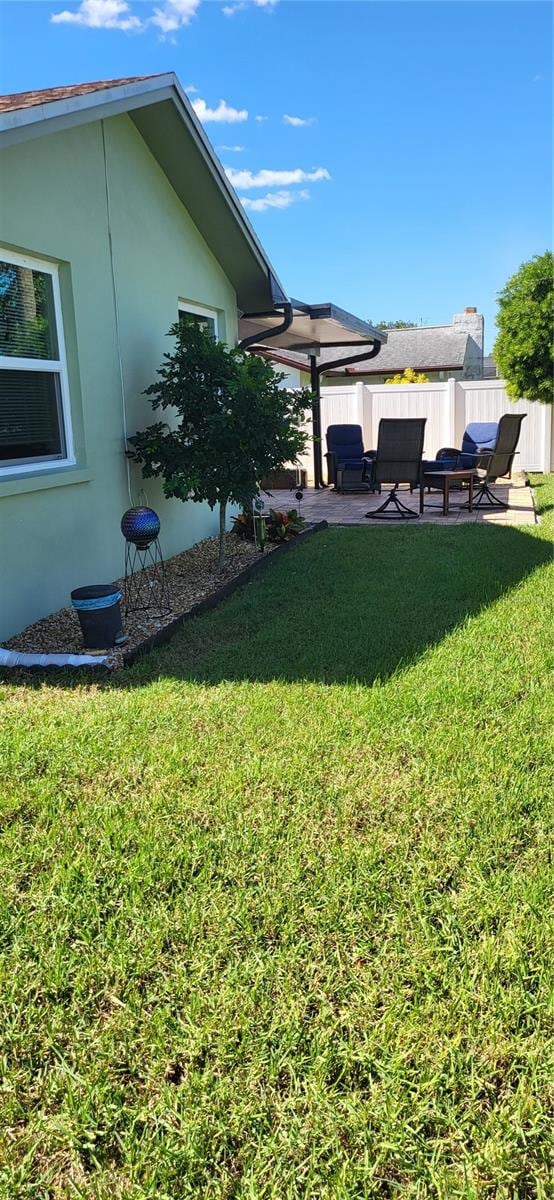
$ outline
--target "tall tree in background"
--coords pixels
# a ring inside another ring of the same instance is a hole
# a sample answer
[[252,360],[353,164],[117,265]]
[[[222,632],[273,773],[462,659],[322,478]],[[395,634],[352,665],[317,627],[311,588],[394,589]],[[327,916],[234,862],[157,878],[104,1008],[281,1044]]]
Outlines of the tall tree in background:
[[289,462],[294,462],[306,447],[307,435],[303,427],[304,414],[312,399],[309,389],[287,390],[280,386],[286,376],[275,372],[267,359],[232,348],[217,341],[194,321],[183,321],[172,326],[169,332],[176,342],[174,353],[166,353],[156,382],[146,389],[154,409],[168,410],[175,417],[171,425],[159,421],[130,438],[132,459],[141,464],[144,477],[161,476],[165,496],[208,503],[211,508],[219,505],[219,569],[224,564],[226,515],[229,502],[247,503],[257,495],[259,479]]
[[498,334],[493,350],[493,355],[500,375],[505,379],[508,395],[515,400],[522,398],[551,404],[554,400],[554,260],[552,252],[548,251],[523,264],[509,280],[498,296],[499,310],[497,318]]
[[405,329],[416,328],[418,323],[411,321],[395,320],[397,321],[380,321],[376,323],[375,328],[384,330]]

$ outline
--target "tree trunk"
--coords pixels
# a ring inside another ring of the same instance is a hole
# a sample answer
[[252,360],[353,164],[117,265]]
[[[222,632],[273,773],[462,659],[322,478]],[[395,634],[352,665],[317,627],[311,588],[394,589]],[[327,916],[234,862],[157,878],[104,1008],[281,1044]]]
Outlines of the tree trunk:
[[217,568],[219,572],[223,569],[225,556],[225,531],[226,513],[227,501],[220,501],[219,520],[219,550]]
[[25,320],[33,320],[37,318],[36,301],[32,269],[20,267],[16,268],[19,284],[23,313]]

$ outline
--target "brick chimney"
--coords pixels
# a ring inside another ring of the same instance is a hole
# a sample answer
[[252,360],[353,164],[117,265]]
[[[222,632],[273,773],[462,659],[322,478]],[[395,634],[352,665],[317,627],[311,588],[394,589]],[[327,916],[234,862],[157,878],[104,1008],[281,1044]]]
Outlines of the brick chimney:
[[483,370],[484,328],[484,316],[477,311],[476,306],[467,306],[462,313],[454,314],[452,323],[454,331],[467,333],[470,335],[467,347],[463,373],[465,378],[482,378]]

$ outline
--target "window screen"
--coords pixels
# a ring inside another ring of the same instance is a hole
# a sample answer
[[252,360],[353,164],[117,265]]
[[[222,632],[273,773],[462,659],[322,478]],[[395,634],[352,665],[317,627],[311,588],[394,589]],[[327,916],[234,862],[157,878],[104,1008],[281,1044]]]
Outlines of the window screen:
[[193,321],[212,336],[215,341],[217,337],[216,318],[207,314],[203,314],[189,311],[183,308],[179,309],[179,321]]
[[60,358],[60,339],[62,331],[58,329],[54,296],[54,272],[2,259],[0,254],[0,468],[16,467],[28,463],[66,459],[67,444],[62,405],[62,364]]

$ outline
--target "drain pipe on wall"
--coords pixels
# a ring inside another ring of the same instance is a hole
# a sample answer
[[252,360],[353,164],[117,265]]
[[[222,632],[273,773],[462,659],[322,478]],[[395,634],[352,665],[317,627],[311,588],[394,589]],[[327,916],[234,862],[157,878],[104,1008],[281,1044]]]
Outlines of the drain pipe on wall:
[[279,315],[282,307],[284,319],[282,323],[272,329],[265,331],[263,335],[259,332],[250,335],[241,340],[238,344],[238,348],[242,350],[247,349],[250,345],[261,344],[263,339],[263,345],[267,341],[287,331],[292,323],[293,317],[293,308],[291,303],[288,302],[270,311],[243,314],[246,319],[266,318]]
[[[120,319],[115,269],[110,196],[108,161],[104,120],[100,120],[101,127],[106,205],[106,214],[111,280],[114,311],[114,319],[122,404],[123,433],[126,450],[128,439],[125,388],[124,373],[121,344]],[[127,478],[127,488],[130,505],[133,506],[133,501],[129,460],[125,454],[125,459]]]

